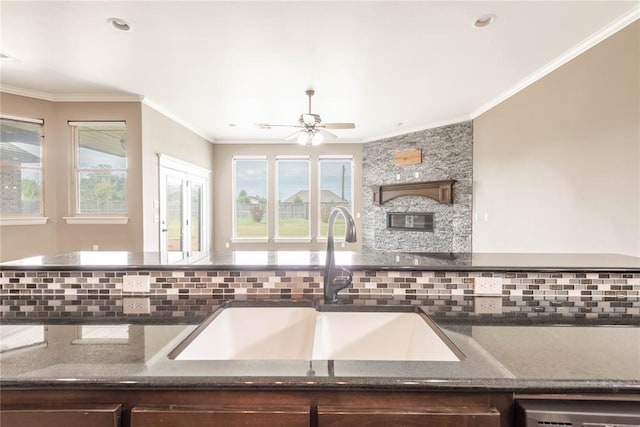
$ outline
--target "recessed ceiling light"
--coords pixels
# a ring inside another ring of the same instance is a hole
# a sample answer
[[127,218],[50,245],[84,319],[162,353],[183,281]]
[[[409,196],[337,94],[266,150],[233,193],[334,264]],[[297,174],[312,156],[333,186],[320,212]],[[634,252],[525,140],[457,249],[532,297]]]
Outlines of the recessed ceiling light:
[[128,31],[132,28],[131,27],[127,22],[127,21],[121,18],[109,18],[108,20],[115,29],[122,31]]
[[487,14],[480,16],[472,25],[476,28],[483,28],[488,26],[492,24],[496,21],[497,18],[495,14]]

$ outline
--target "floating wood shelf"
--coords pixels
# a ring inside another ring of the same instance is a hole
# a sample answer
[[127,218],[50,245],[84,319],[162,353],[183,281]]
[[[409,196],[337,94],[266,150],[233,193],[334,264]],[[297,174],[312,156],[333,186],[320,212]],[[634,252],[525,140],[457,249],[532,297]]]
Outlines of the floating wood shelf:
[[373,203],[376,205],[381,205],[392,199],[402,196],[420,196],[432,199],[444,204],[453,204],[453,199],[452,188],[455,180],[442,180],[440,181],[434,181],[398,184],[392,184],[373,187]]

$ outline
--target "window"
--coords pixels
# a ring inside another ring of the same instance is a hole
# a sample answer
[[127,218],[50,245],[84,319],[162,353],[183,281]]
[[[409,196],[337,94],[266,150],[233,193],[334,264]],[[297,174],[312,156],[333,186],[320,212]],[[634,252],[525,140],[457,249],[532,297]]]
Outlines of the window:
[[0,120],[0,186],[1,190],[0,215],[4,217],[41,217],[43,213],[42,135],[43,131],[43,121],[2,116]]
[[267,183],[267,157],[257,157],[251,158],[233,157],[233,195],[234,199],[233,208],[233,238],[238,239],[254,239],[267,240],[268,236],[267,209],[268,200]]
[[45,326],[39,325],[9,325],[5,324],[0,326],[0,353],[3,353],[16,350],[22,350],[30,348],[42,347],[46,345],[45,336]]
[[129,329],[130,325],[126,324],[120,325],[78,325],[76,331],[77,339],[72,340],[72,344],[129,344]]
[[276,157],[277,183],[277,223],[276,238],[310,238],[310,195],[309,158],[298,158]]
[[[326,239],[327,233],[328,219],[333,208],[340,205],[345,206],[353,213],[353,157],[320,157],[319,162],[319,207],[320,213],[319,236]],[[345,230],[345,221],[341,214],[336,218],[334,235],[338,237],[344,236]]]
[[[233,242],[266,242],[274,240],[280,242],[308,242],[326,239],[329,214],[335,206],[344,206],[354,213],[354,157],[350,155],[301,155],[297,154],[285,155],[268,154],[263,156],[234,156],[232,162],[233,204]],[[334,236],[338,241],[344,236],[345,222],[343,216],[337,216]],[[274,194],[270,199],[267,195],[268,192]]]
[[111,215],[125,215],[127,211],[127,149],[126,126],[125,122],[68,122],[72,126],[75,154],[74,170],[75,176],[75,214],[92,216]]

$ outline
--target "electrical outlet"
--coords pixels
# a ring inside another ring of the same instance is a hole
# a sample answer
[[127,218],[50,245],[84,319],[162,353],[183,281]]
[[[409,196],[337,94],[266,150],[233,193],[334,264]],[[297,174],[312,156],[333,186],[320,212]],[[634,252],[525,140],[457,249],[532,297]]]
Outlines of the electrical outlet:
[[139,298],[123,298],[123,314],[150,314],[150,298],[144,297]]
[[498,297],[474,297],[474,312],[478,314],[497,314],[502,313],[502,298]]
[[124,275],[123,278],[123,283],[122,292],[150,292],[150,277],[147,275]]
[[474,295],[502,295],[502,277],[474,277]]

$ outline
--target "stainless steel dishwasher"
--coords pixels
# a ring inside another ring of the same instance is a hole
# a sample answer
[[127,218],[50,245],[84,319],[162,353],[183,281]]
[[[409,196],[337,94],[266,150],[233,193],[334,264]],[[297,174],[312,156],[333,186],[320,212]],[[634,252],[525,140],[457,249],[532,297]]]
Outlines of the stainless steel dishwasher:
[[516,400],[516,427],[640,427],[640,401],[601,401],[579,400],[524,400]]

